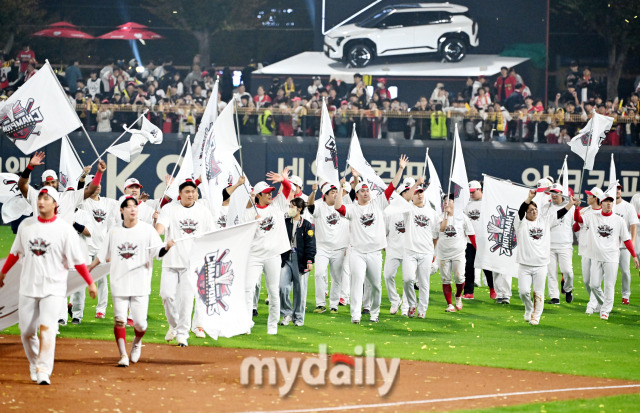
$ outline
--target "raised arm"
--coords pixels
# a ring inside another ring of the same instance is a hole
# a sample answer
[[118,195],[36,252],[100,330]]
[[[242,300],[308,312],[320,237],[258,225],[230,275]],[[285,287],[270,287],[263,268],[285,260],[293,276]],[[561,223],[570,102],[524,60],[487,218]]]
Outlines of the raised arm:
[[34,153],[27,166],[20,176],[18,183],[18,187],[24,197],[27,198],[28,191],[29,187],[28,180],[29,182],[29,177],[35,166],[39,166],[44,164],[45,155],[43,151]]
[[[397,188],[399,184],[402,177],[403,172],[406,167],[408,163],[409,158],[405,155],[404,154],[400,156],[399,163],[399,168],[390,185],[391,186],[391,191],[392,193],[395,188]],[[385,192],[385,195],[389,189],[389,186]],[[388,200],[390,196],[390,193],[387,197]]]
[[84,199],[89,198],[95,191],[100,184],[101,180],[103,174],[106,169],[106,164],[103,160],[99,160],[97,167],[97,171],[92,181],[89,186],[84,189]]

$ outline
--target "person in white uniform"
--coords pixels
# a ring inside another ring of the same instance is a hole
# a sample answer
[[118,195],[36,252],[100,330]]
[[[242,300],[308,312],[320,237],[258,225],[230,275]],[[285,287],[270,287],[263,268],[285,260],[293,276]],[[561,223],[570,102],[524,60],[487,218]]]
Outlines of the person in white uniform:
[[[616,202],[614,208],[614,213],[623,219],[631,237],[632,245],[636,245],[637,233],[637,227],[639,223],[638,216],[633,206],[628,202],[622,199],[622,185],[618,184],[616,194]],[[619,263],[621,274],[621,286],[622,304],[628,305],[631,292],[630,253],[622,243],[620,246],[620,258]]]

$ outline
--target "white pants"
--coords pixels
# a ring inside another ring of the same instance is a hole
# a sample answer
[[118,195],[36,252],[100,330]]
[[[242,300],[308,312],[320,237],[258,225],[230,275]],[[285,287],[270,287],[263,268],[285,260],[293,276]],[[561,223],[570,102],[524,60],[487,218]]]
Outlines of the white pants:
[[[442,284],[449,285],[453,283],[453,277],[455,277],[455,284],[463,284],[465,281],[465,258],[464,254],[463,254],[453,259],[447,260],[440,260],[439,265],[441,276]],[[419,285],[422,287],[422,284]]]
[[250,256],[247,268],[247,277],[245,287],[246,303],[248,311],[249,317],[251,316],[256,283],[260,282],[260,276],[264,270],[267,291],[269,298],[269,312],[267,326],[269,334],[276,334],[280,315],[279,285],[280,281],[281,261],[280,254],[272,257],[264,259],[255,259]]
[[509,299],[512,295],[512,276],[509,274],[505,274],[501,273],[493,272],[494,282],[494,287],[496,294],[497,298],[505,298]]
[[[544,301],[544,290],[546,278],[547,268],[546,266],[531,266],[519,264],[518,273],[518,285],[519,295],[525,307],[525,313],[530,313],[536,320],[540,320],[540,317],[543,311]],[[537,301],[534,313],[534,301]],[[531,290],[533,289],[533,301],[531,295]]]
[[630,264],[631,255],[629,251],[625,248],[620,249],[619,265],[621,273],[621,292],[622,298],[629,299],[631,291],[630,290],[631,279]]
[[343,265],[345,258],[346,248],[330,251],[318,249],[315,258],[315,287],[316,307],[326,305],[326,299],[324,293],[328,288],[328,267],[331,275],[331,285],[329,297],[329,304],[330,308],[337,308],[339,301],[342,287]]
[[571,292],[573,289],[573,277],[574,279],[572,264],[573,247],[567,248],[551,248],[550,255],[550,262],[548,266],[548,291],[549,297],[559,299],[560,293],[558,286],[558,266],[560,267],[564,280],[564,292]]
[[350,259],[352,251],[352,247],[350,246],[346,248],[346,252],[345,257],[343,263],[341,284],[341,290],[340,294],[341,298],[345,298],[348,304],[350,297],[350,282],[351,278],[350,263]]
[[197,277],[195,273],[191,274],[189,270],[184,268],[163,268],[161,275],[160,295],[164,306],[166,317],[170,327],[176,331],[178,338],[183,338],[188,339],[196,289]]
[[583,278],[583,283],[586,291],[589,297],[589,300],[586,307],[595,310],[599,307],[595,296],[592,291],[590,283],[591,281],[591,271],[592,259],[582,256],[581,259],[581,263]]
[[351,273],[351,294],[350,311],[352,320],[360,320],[363,297],[363,293],[365,278],[369,281],[371,288],[371,303],[370,314],[372,319],[377,319],[380,311],[381,297],[381,283],[382,261],[382,255],[381,251],[376,251],[367,253],[363,253],[352,251],[350,259]]
[[[396,281],[395,281],[398,268],[403,264],[403,257],[391,257],[387,254],[384,264],[384,269],[383,274],[385,282],[391,307],[399,307],[401,303],[401,299],[397,291],[396,285]],[[403,292],[403,296],[406,297],[406,292]],[[403,275],[404,273],[404,266],[403,268]],[[404,275],[403,280],[404,282]],[[415,299],[415,293],[414,296]]]
[[107,305],[108,303],[109,291],[107,279],[107,275],[105,277],[95,282],[97,290],[97,297],[96,314],[99,313],[106,314]]
[[[600,313],[604,313],[609,314],[613,307],[615,290],[615,286],[617,278],[618,264],[617,262],[606,262],[591,260],[592,265],[591,270],[590,286],[599,306],[601,306]],[[603,293],[602,284],[604,279],[604,291]]]
[[[192,330],[198,327],[202,328],[203,326],[203,319],[202,314],[201,314],[199,309],[200,307],[195,303],[194,308],[193,315],[191,324],[192,328]],[[196,301],[200,298],[196,296]]]
[[417,309],[417,314],[426,314],[429,302],[429,293],[431,269],[431,264],[433,259],[433,255],[414,252],[405,250],[405,252],[402,263],[403,287],[403,294],[406,299],[409,308],[416,308],[416,299],[414,285],[417,277],[419,285],[419,293]]
[[[66,302],[66,297],[52,296],[48,296],[41,298],[36,298],[19,295],[19,328],[21,332],[21,338],[26,355],[29,362],[30,366],[35,366],[37,372],[44,373],[50,376],[53,369],[55,352],[56,338],[58,327],[58,316],[59,310]],[[40,331],[40,340],[38,337],[38,328]]]
[[117,325],[126,326],[129,309],[134,324],[134,328],[136,331],[143,332],[147,330],[147,320],[149,301],[149,295],[144,295],[142,296],[112,296],[112,301],[114,312],[114,319]]

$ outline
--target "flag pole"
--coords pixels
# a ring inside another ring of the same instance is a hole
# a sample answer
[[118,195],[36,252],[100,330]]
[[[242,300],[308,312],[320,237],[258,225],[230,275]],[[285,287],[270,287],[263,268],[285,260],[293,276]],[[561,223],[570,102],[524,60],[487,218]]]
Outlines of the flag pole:
[[[447,194],[447,204],[449,200],[448,198],[450,193],[451,186],[451,182],[453,167],[455,150],[457,149],[456,146],[456,142],[459,140],[458,135],[457,124],[455,124],[454,143],[453,141],[452,151],[449,180]],[[447,217],[447,215],[445,211],[445,220]]]
[[565,155],[564,162],[563,160],[563,165],[558,176],[558,183],[560,183],[563,174],[564,168],[564,166],[567,160],[568,156],[569,155]]
[[234,96],[233,100],[234,100],[235,111],[236,127],[237,139],[239,148],[240,158],[240,164],[242,171],[243,169],[243,162],[242,149],[240,133],[239,129],[240,127],[239,119],[238,114],[238,106],[237,101]]
[[[242,185],[246,192],[248,193],[250,201],[257,215],[259,214],[257,210],[256,206],[253,199],[251,198],[251,194],[247,188],[246,187],[244,183]],[[239,175],[244,176],[244,173],[238,170],[237,165],[234,165],[235,168]]]
[[[126,130],[129,129],[135,125],[143,116],[145,116],[148,111],[148,109],[146,109],[138,118],[127,127],[126,125],[124,126],[125,130],[122,134],[118,136],[112,144],[101,154],[99,154],[96,150],[96,154],[98,154],[98,157],[90,166],[92,166],[98,161],[102,158],[102,156],[106,154],[110,148],[114,146],[124,135],[130,131]],[[84,125],[83,128],[84,130]],[[86,129],[85,132],[86,134]],[[95,146],[94,149],[95,151]]]
[[428,160],[429,147],[427,147],[426,150],[425,160],[424,163],[422,175],[423,178],[426,179],[426,172]]
[[84,169],[84,165],[81,160],[79,156],[68,135],[64,135],[67,140],[74,154],[77,158],[78,161]]

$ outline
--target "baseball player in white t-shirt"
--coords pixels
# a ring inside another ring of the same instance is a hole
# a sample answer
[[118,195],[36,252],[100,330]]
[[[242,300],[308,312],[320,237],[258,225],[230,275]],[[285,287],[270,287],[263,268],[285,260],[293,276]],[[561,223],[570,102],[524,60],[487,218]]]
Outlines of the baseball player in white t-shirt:
[[[447,303],[446,312],[462,311],[462,293],[464,288],[465,276],[465,253],[467,240],[467,236],[475,249],[476,248],[475,233],[472,225],[469,219],[466,215],[462,214],[462,219],[459,219],[454,216],[454,208],[453,194],[444,197],[446,205],[444,213],[440,216],[437,223],[438,233],[438,237],[436,255],[438,259],[442,282],[443,292]],[[455,301],[455,308],[452,302],[452,288],[451,284],[455,281],[456,286]]]
[[[590,286],[600,307],[600,318],[607,321],[613,306],[620,252],[619,246],[621,241],[630,253],[637,270],[639,263],[627,227],[623,219],[613,213],[614,198],[604,192],[600,198],[602,208],[599,213],[596,211],[583,217],[580,213],[579,208],[575,208],[574,220],[581,224],[585,224],[588,228],[588,237],[589,247],[592,254],[591,279]],[[601,287],[604,279],[604,293]]]
[[[189,272],[189,259],[191,247],[194,241],[189,239],[180,242],[164,257],[161,278],[160,293],[169,325],[169,329],[165,337],[165,341],[172,341],[175,337],[179,346],[187,347],[196,290],[196,281],[197,274]],[[196,183],[191,179],[186,179],[179,187],[180,200],[171,202],[162,208],[157,220],[156,229],[159,235],[164,233],[166,238],[173,240],[191,238],[208,233],[215,229],[213,216],[208,208],[196,201],[197,193]]]
[[[634,208],[638,219],[640,220],[640,193],[636,193],[632,198],[630,203]],[[635,250],[638,251],[640,250],[640,237],[636,236],[636,239]]]
[[[616,201],[614,208],[614,213],[622,218],[630,234],[632,242],[632,245],[635,245],[637,237],[637,227],[639,223],[638,216],[633,206],[628,202],[622,199],[621,193],[622,191],[622,185],[617,184]],[[631,291],[630,288],[631,281],[630,264],[630,258],[629,251],[625,248],[624,244],[620,244],[620,258],[619,263],[621,274],[621,286],[622,304],[628,305]]]
[[[153,225],[155,220],[159,215],[155,208],[161,205],[155,201],[151,204],[141,201],[141,192],[143,187],[136,178],[130,178],[125,181],[123,192],[126,195],[133,195],[139,203],[138,210],[138,219],[142,221]],[[110,226],[122,226],[122,221],[118,205],[114,205],[112,210],[111,217],[112,222]],[[158,205],[151,206],[156,203]]]
[[[578,253],[581,258],[581,264],[584,286],[589,298],[586,308],[586,314],[592,314],[600,310],[594,294],[592,293],[590,285],[591,281],[591,276],[592,254],[589,248],[588,236],[588,227],[584,224],[574,222],[573,227],[574,232],[578,235]],[[586,191],[588,207],[581,209],[580,213],[584,217],[595,212],[600,213],[601,207],[599,199],[603,192],[600,188],[594,186],[590,191]]]
[[334,206],[337,211],[349,220],[351,244],[353,248],[350,259],[351,277],[351,297],[350,310],[352,323],[359,324],[361,319],[361,310],[365,277],[369,280],[371,287],[372,304],[370,310],[370,322],[378,322],[381,302],[382,249],[387,246],[384,219],[384,210],[389,204],[389,200],[395,188],[399,183],[403,172],[408,162],[406,155],[401,155],[399,162],[399,168],[392,181],[383,193],[379,194],[375,199],[371,200],[370,189],[366,183],[360,181],[355,188],[357,203],[350,205],[342,205],[342,199],[338,197]]
[[[137,218],[138,206],[138,200],[131,195],[124,195],[118,200],[123,224],[110,230],[97,256],[91,264],[91,270],[101,262],[110,262],[110,281],[113,307],[114,311],[114,333],[120,356],[118,367],[129,367],[129,362],[138,363],[141,353],[141,341],[147,329],[147,320],[149,296],[151,292],[151,282],[154,257],[160,260],[176,242],[169,240],[164,248],[160,237],[152,225],[141,221]],[[135,336],[129,358],[126,351],[126,332],[127,316],[129,307],[134,324],[134,332]]]
[[[531,190],[528,197],[520,207],[514,225],[518,241],[518,247],[516,259],[519,265],[518,272],[518,287],[520,297],[525,307],[524,319],[532,325],[538,325],[543,311],[544,301],[544,290],[547,268],[550,261],[551,225],[566,215],[573,206],[573,197],[570,197],[570,202],[566,203],[564,208],[557,210],[555,214],[539,215],[537,205],[533,200],[536,195],[536,190]],[[531,290],[533,290],[533,301],[531,297]]]
[[66,304],[68,269],[73,265],[89,286],[89,291],[92,298],[96,297],[96,287],[86,266],[76,231],[70,224],[58,217],[56,209],[60,200],[60,194],[52,187],[41,188],[37,197],[37,215],[26,219],[20,225],[9,256],[0,272],[0,288],[4,285],[5,276],[19,258],[23,256],[23,267],[20,276],[19,307],[19,325],[23,346],[28,359],[31,380],[43,385],[50,385],[50,376],[53,369],[59,309]]

